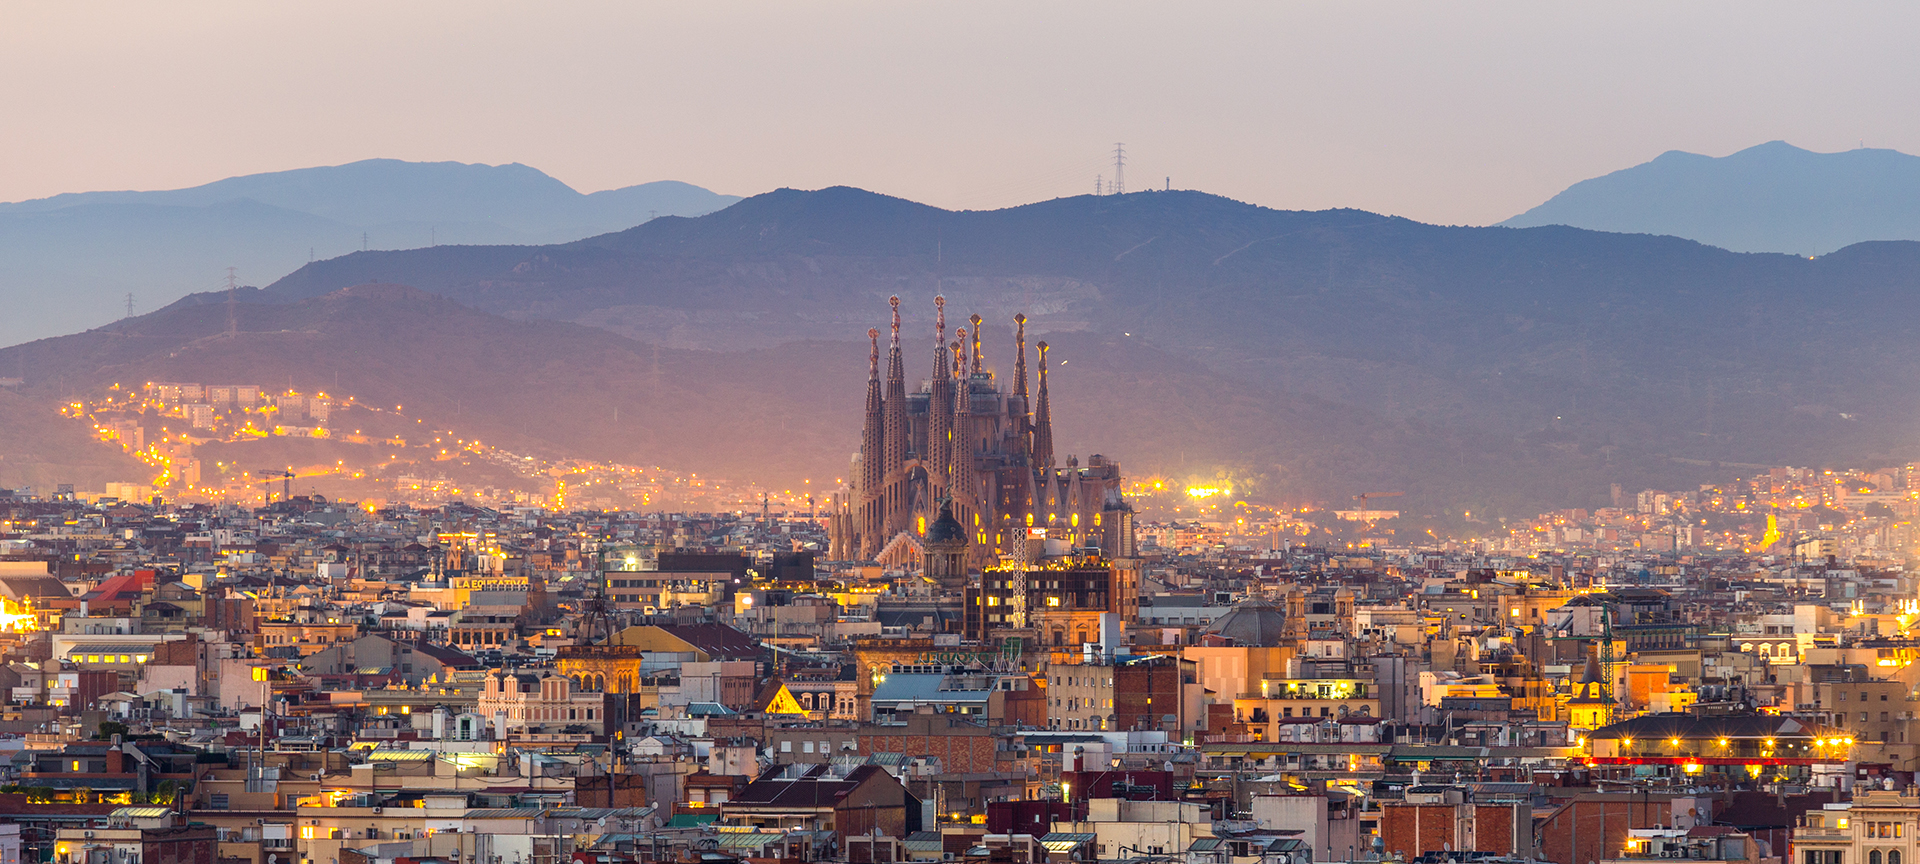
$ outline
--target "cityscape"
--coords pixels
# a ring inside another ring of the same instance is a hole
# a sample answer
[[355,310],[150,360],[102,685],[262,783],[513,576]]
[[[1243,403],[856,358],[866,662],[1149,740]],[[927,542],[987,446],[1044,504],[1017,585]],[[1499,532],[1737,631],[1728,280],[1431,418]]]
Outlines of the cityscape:
[[1155,3],[261,3],[0,7],[5,159],[0,161],[0,864],[1653,864],[1920,864],[1920,310],[1920,114],[1920,9],[1885,4]]

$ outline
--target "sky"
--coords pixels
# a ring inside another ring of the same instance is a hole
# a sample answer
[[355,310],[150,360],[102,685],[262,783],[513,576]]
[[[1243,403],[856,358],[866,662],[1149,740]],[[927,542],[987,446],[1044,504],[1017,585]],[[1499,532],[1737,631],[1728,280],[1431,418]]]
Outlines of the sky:
[[947,207],[985,209],[1086,192],[1113,179],[1112,148],[1125,142],[1127,188],[1172,185],[1290,210],[1353,207],[1445,224],[1490,224],[1528,209],[1570,184],[1678,149],[1718,156],[1777,138],[1823,153],[1865,145],[1920,154],[1920,51],[1911,51],[1920,5],[1896,3],[1659,2],[1655,3],[1081,2],[530,2],[354,0],[142,3],[14,0],[0,10],[0,201],[75,191],[178,188],[228,176],[376,158],[530,164],[585,192],[671,178],[734,194],[847,184]]

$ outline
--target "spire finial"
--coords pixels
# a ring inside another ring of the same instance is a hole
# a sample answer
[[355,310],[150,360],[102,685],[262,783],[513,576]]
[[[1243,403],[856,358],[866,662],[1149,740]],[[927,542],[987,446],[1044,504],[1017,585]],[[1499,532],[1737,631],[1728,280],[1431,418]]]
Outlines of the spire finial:
[[936,309],[936,346],[944,345],[945,341],[945,323],[944,312],[945,300],[943,295],[936,295],[934,302]]
[[983,360],[981,324],[983,320],[979,314],[973,314],[969,319],[973,327],[972,356],[971,373],[976,374],[983,372]]
[[900,298],[896,295],[890,297],[889,302],[892,309],[891,334],[892,344],[897,346],[899,342],[899,334],[901,325],[901,321],[899,309],[900,303]]
[[965,377],[968,373],[969,368],[968,341],[968,330],[964,327],[956,328],[955,334],[959,347],[957,355],[957,373],[959,377]]
[[869,336],[871,341],[870,360],[870,379],[878,379],[878,365],[879,357],[878,338],[879,332],[877,328],[869,328]]
[[1028,397],[1027,372],[1027,358],[1025,338],[1025,330],[1026,316],[1021,313],[1015,315],[1017,350],[1016,367],[1015,396]]

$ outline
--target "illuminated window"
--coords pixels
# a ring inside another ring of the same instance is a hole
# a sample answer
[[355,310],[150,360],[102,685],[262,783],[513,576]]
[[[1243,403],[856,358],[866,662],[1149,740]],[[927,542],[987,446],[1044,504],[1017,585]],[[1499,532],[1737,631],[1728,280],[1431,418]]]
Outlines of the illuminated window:
[[93,663],[97,663],[101,661],[99,655],[88,655],[86,662]]
[[139,655],[135,655],[136,662],[145,663],[148,659],[148,655],[143,654]]

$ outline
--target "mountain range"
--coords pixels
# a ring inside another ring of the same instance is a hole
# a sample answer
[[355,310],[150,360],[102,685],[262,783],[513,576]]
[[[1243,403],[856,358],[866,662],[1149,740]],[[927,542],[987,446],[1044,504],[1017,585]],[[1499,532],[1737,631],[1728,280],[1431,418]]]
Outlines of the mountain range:
[[234,177],[187,189],[75,193],[0,205],[0,300],[10,311],[0,319],[0,345],[84,329],[125,316],[129,293],[137,311],[152,311],[184,295],[223,284],[231,266],[250,284],[271,281],[310,261],[356,250],[425,247],[437,244],[540,244],[567,241],[632,227],[658,215],[698,215],[721,209],[739,198],[668,180],[585,195],[534,168],[517,164],[494,166],[448,162],[422,163],[377,159],[339,165]]
[[1863,148],[1835,153],[1815,153],[1776,140],[1718,158],[1672,150],[1648,162],[1575,184],[1542,204],[1500,224],[1511,227],[1561,225],[1613,232],[1672,235],[1735,251],[1821,255],[1860,242],[1878,240],[1920,240],[1920,157],[1885,149]]
[[849,188],[764,193],[700,218],[663,217],[621,232],[542,247],[455,247],[359,252],[308,265],[267,287],[238,295],[239,333],[229,338],[221,293],[92,331],[0,350],[0,372],[24,376],[23,395],[53,403],[66,388],[131,379],[332,381],[363,399],[393,399],[511,446],[779,480],[842,475],[857,444],[868,326],[885,327],[888,295],[902,296],[909,381],[922,380],[931,350],[933,294],[946,295],[951,325],[972,312],[987,320],[986,365],[1005,374],[1012,366],[1011,316],[1028,314],[1030,340],[1053,344],[1058,453],[1107,454],[1138,475],[1225,477],[1260,499],[1340,503],[1356,493],[1405,488],[1411,510],[1513,514],[1610,504],[1611,488],[1683,488],[1761,465],[1889,464],[1920,456],[1920,397],[1909,384],[1920,367],[1912,323],[1920,307],[1920,242],[1864,242],[1822,257],[1737,253],[1675,238],[1563,228],[1441,227],[1358,211],[1280,212],[1192,191],[1073,197],[999,211],[953,212]]

